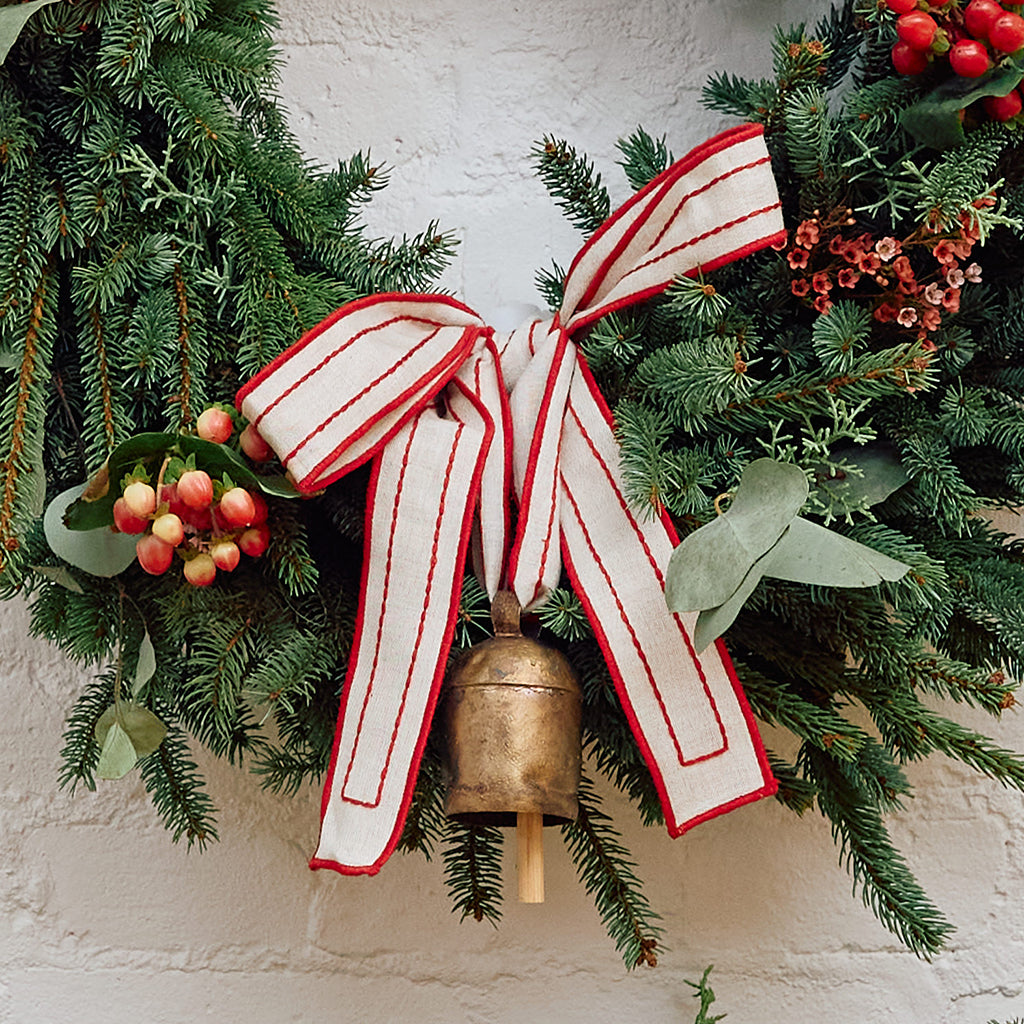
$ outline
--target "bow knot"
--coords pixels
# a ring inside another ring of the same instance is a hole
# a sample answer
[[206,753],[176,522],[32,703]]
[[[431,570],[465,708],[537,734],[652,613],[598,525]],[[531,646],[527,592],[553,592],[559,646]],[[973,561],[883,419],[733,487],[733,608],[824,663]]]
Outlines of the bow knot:
[[[775,791],[759,737],[723,646],[697,656],[690,641],[691,620],[666,611],[663,573],[676,539],[669,522],[639,520],[625,500],[610,412],[572,338],[602,316],[663,291],[677,275],[708,270],[770,244],[783,233],[779,205],[760,126],[745,126],[722,134],[678,161],[620,208],[581,249],[567,275],[561,309],[549,319],[533,319],[509,333],[497,333],[468,307],[442,295],[377,295],[345,305],[269,365],[239,393],[239,405],[307,491],[323,487],[372,458],[360,610],[324,797],[319,849],[311,864],[351,873],[377,871],[398,842],[450,646],[467,550],[489,595],[508,585],[525,609],[542,605],[566,570],[605,654],[621,703],[657,785],[673,836],[705,818]],[[515,533],[510,536],[511,497],[518,503]]]

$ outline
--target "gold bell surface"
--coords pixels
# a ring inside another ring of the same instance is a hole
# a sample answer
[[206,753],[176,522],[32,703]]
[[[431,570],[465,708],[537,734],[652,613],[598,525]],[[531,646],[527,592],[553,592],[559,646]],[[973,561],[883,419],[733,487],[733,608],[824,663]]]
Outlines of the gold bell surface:
[[520,634],[518,602],[510,592],[499,592],[492,605],[495,637],[471,648],[446,682],[443,711],[447,740],[450,782],[445,807],[447,815],[468,824],[515,826],[518,814],[541,814],[545,825],[574,821],[578,813],[577,797],[581,766],[581,689],[566,658],[559,652]]

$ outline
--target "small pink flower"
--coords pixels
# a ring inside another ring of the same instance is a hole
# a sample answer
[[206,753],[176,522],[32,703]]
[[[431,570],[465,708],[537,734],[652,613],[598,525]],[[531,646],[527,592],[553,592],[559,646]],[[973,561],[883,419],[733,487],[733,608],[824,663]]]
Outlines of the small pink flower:
[[936,260],[940,263],[946,265],[955,264],[957,257],[957,248],[951,240],[945,239],[937,243],[933,250],[933,254]]
[[906,256],[901,255],[895,258],[892,263],[892,269],[895,274],[901,281],[908,282],[913,281],[915,276],[909,260]]
[[959,288],[963,285],[965,278],[965,273],[958,268],[952,267],[947,270],[945,277],[948,285],[954,288]]
[[825,294],[821,294],[816,297],[813,304],[814,309],[821,314],[825,315],[830,311],[833,306],[833,304]]
[[788,233],[783,232],[771,245],[771,248],[776,251],[783,251],[788,245]]
[[827,293],[833,286],[828,274],[824,272],[818,272],[813,275],[812,282],[812,286],[815,292],[822,293]]
[[924,339],[921,346],[924,351],[931,353],[937,351],[937,346],[934,341],[928,339]]
[[907,306],[899,310],[896,317],[896,321],[902,326],[909,327],[916,323],[918,319],[917,311],[913,307]]
[[882,323],[886,323],[895,320],[898,312],[897,307],[890,303],[882,303],[872,312],[875,319]]
[[943,288],[939,282],[932,282],[924,289],[924,296],[925,300],[933,305],[938,306],[942,304],[943,300]]
[[859,280],[861,275],[852,268],[848,267],[840,270],[837,276],[839,286],[845,288],[854,288]]
[[878,270],[881,265],[881,260],[877,253],[873,252],[866,252],[861,255],[857,262],[857,266],[860,271],[866,273],[872,273]]
[[792,269],[802,269],[807,267],[809,255],[807,250],[798,247],[791,250],[787,255],[787,259]]
[[950,288],[944,294],[942,300],[942,304],[945,309],[951,312],[957,312],[960,307],[960,292],[959,288]]
[[939,327],[941,323],[941,315],[938,309],[934,308],[930,308],[922,311],[921,316],[921,324],[924,330],[929,331],[933,331]]
[[803,221],[798,227],[795,234],[795,243],[799,246],[810,248],[818,243],[820,232],[819,225],[814,219]]
[[805,279],[796,279],[791,282],[791,291],[794,296],[803,297],[809,293],[810,289],[810,283]]
[[895,238],[890,235],[876,242],[875,251],[883,262],[888,262],[901,252],[901,243]]
[[982,267],[976,262],[971,264],[964,270],[964,275],[967,281],[971,283],[980,283],[982,276]]
[[834,255],[842,255],[846,249],[847,243],[845,239],[840,234],[836,234],[830,239],[828,247],[830,253]]

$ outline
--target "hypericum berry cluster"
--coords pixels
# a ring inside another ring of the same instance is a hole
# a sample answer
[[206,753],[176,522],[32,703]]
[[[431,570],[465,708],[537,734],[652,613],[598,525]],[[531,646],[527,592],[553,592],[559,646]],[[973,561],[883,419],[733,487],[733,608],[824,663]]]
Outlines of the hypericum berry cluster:
[[[1003,4],[995,0],[971,0],[964,8],[954,0],[884,0],[886,6],[898,15],[896,26],[898,40],[892,49],[893,67],[903,75],[921,74],[937,59],[946,60],[953,74],[965,78],[979,78],[1000,62],[1024,48],[1024,19],[1019,12],[1019,4]],[[1014,88],[1007,95],[984,97],[983,104],[989,117],[998,121],[1008,121],[1020,115],[1024,102],[1020,89]]]
[[[268,506],[261,493],[234,484],[227,475],[217,478],[195,465],[194,455],[185,460],[165,458],[155,487],[142,466],[125,479],[123,491],[113,504],[114,528],[123,533],[140,535],[135,547],[141,569],[155,576],[167,572],[178,555],[183,562],[183,577],[195,587],[212,584],[218,570],[229,572],[237,568],[242,554],[258,558],[268,547],[271,534],[267,524]],[[196,429],[203,440],[224,444],[234,433],[234,421],[226,410],[210,407],[199,418]],[[265,461],[274,453],[250,424],[242,431],[238,444],[255,461]]]
[[[943,314],[958,312],[962,287],[981,281],[981,266],[973,262],[963,267],[979,237],[979,221],[967,210],[960,215],[956,229],[941,229],[927,222],[905,238],[885,237],[877,240],[870,232],[853,232],[856,222],[851,209],[841,207],[824,216],[818,211],[799,225],[791,238],[776,245],[777,250],[787,250],[786,259],[793,274],[791,292],[820,313],[827,314],[833,305],[833,297],[843,293],[869,301],[875,320],[914,330],[926,349],[934,352],[936,345],[927,337],[941,325]],[[996,199],[987,196],[975,204],[975,208],[993,205]],[[915,265],[910,258],[915,252],[926,256]]]

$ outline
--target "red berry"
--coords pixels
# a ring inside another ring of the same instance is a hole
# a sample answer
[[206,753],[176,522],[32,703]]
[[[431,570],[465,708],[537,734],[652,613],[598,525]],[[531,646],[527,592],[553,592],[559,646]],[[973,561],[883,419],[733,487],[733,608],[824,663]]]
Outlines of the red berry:
[[216,575],[216,566],[211,556],[205,553],[201,553],[186,561],[183,572],[189,583],[195,586],[206,586],[212,583]]
[[153,520],[152,529],[152,534],[171,546],[175,547],[183,541],[184,537],[183,525],[181,520],[175,513],[166,513],[157,517]]
[[1016,117],[1021,111],[1024,104],[1021,94],[1018,90],[1014,89],[1004,96],[996,97],[985,97],[983,102],[986,111],[993,120],[1004,122]]
[[250,525],[257,525],[267,521],[269,509],[266,501],[260,493],[251,491],[250,496],[254,504],[255,512]]
[[930,49],[935,38],[938,28],[937,24],[931,16],[922,11],[912,11],[899,17],[896,23],[897,33],[900,39],[916,50],[925,51]]
[[246,529],[238,539],[237,543],[242,552],[252,557],[258,557],[265,551],[269,544],[270,536],[270,530],[266,525],[262,524]]
[[129,509],[122,496],[115,501],[113,509],[114,526],[121,532],[127,534],[142,534],[148,526],[148,519],[137,516]]
[[265,462],[274,457],[274,451],[253,425],[249,424],[243,430],[239,439],[240,448],[253,462]]
[[185,519],[195,530],[201,533],[211,531],[213,527],[212,508],[209,506],[199,509],[188,509]]
[[976,40],[962,40],[954,45],[949,52],[949,60],[951,68],[957,75],[967,78],[976,78],[984,74],[991,67],[988,52],[984,44]]
[[184,519],[187,513],[187,507],[178,494],[177,488],[176,484],[162,485],[159,496],[159,504],[166,506],[168,511],[176,515],[180,518]]
[[182,474],[177,483],[177,493],[181,500],[191,509],[202,509],[208,507],[213,499],[213,487],[212,480],[204,470],[188,470]]
[[892,48],[891,55],[894,68],[899,74],[908,75],[916,75],[921,73],[928,67],[929,61],[925,53],[914,49],[904,42],[898,41]]
[[136,481],[126,486],[122,497],[129,511],[134,515],[140,517],[147,517],[155,511],[156,505],[156,492],[150,485],[141,481]]
[[216,443],[224,443],[230,439],[234,428],[231,416],[225,411],[218,408],[212,407],[207,409],[199,416],[196,426],[198,435],[202,439]]
[[994,20],[990,27],[988,37],[991,44],[996,50],[1005,53],[1014,53],[1024,46],[1024,19],[1018,14],[1006,12]]
[[222,540],[213,545],[210,550],[210,554],[217,569],[230,572],[236,568],[240,559],[240,549],[232,540]]
[[885,0],[888,8],[898,14],[905,14],[917,8],[917,0]]
[[230,526],[236,527],[249,526],[254,520],[256,512],[252,496],[243,487],[235,487],[225,492],[218,505],[218,515]]
[[136,554],[140,565],[145,572],[154,575],[163,574],[170,566],[173,559],[174,548],[152,534],[146,534],[139,539],[136,545]]
[[993,22],[1005,13],[1001,5],[995,0],[971,0],[964,12],[964,23],[967,30],[974,38],[985,39]]

